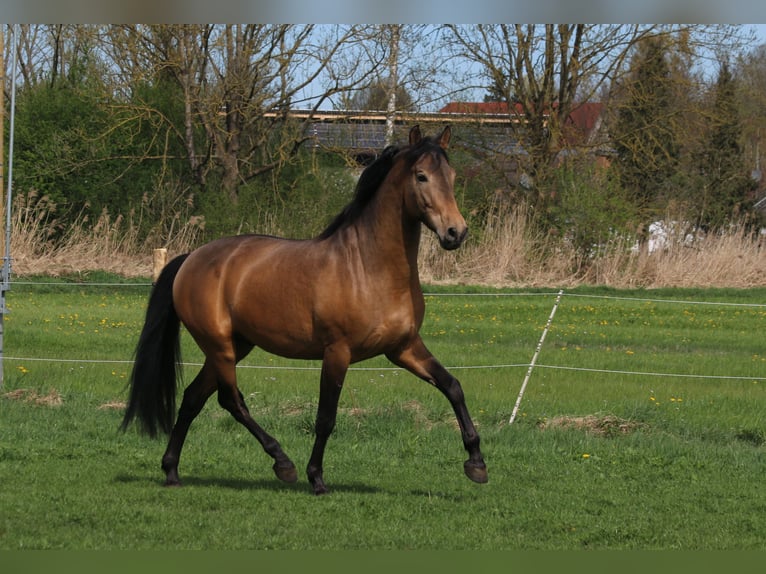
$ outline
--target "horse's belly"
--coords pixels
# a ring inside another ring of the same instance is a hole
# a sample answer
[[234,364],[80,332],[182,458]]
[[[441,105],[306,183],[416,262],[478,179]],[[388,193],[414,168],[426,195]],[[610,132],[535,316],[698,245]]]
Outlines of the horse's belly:
[[316,342],[290,338],[283,333],[266,337],[256,337],[252,342],[258,347],[269,353],[288,358],[309,360],[314,359],[322,359],[324,352],[324,347]]
[[234,324],[235,331],[252,344],[270,353],[285,357],[299,359],[322,359],[326,348],[337,345],[346,346],[350,352],[351,361],[356,362],[387,353],[397,348],[417,333],[417,327],[409,313],[390,313],[380,316],[372,310],[359,314],[350,305],[329,315],[307,309],[300,311],[294,307],[283,312],[273,308]]
[[232,315],[238,318],[234,323],[234,331],[252,344],[270,353],[288,358],[305,359],[321,359],[323,355],[324,345],[322,340],[318,338],[313,327],[310,315],[305,312],[300,312],[294,309],[289,314],[275,307],[269,308],[258,306],[263,310],[259,313],[251,314],[251,312]]

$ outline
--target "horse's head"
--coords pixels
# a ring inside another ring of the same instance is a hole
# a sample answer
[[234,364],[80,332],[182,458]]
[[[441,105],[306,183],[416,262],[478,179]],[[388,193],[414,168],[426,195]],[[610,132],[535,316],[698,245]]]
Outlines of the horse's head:
[[414,157],[407,175],[408,180],[405,185],[405,204],[409,214],[419,219],[438,236],[441,245],[444,249],[451,250],[459,247],[467,235],[468,227],[456,203],[454,192],[455,171],[450,165],[445,152],[448,146],[451,134],[450,126],[445,127],[440,136],[434,139],[424,139],[418,126],[411,128],[409,136],[409,154]]

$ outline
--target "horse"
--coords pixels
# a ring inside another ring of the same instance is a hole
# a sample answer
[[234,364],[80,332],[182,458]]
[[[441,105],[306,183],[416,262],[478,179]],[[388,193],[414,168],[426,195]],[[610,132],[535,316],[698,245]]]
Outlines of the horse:
[[[455,172],[446,156],[452,130],[447,125],[438,137],[425,137],[416,125],[412,128],[407,146],[387,146],[361,174],[351,200],[322,233],[311,239],[290,239],[253,234],[216,239],[170,261],[158,276],[148,301],[145,322],[136,347],[122,431],[136,418],[140,431],[155,438],[160,431],[170,436],[161,463],[167,487],[181,485],[177,468],[190,425],[216,390],[219,404],[254,436],[274,462],[272,468],[277,478],[289,483],[298,481],[296,467],[275,438],[268,434],[251,416],[237,384],[236,365],[255,347],[283,357],[322,361],[314,443],[305,472],[316,495],[328,493],[323,475],[323,459],[327,441],[335,426],[338,402],[349,365],[379,355],[436,387],[447,398],[454,410],[468,457],[463,466],[466,477],[480,484],[488,481],[487,469],[480,448],[480,439],[468,411],[460,382],[428,351],[419,334],[425,310],[417,263],[422,224],[437,235],[441,247],[449,251],[461,246],[469,230],[454,197]],[[203,366],[184,392],[174,425],[175,411],[181,323],[205,355]]]

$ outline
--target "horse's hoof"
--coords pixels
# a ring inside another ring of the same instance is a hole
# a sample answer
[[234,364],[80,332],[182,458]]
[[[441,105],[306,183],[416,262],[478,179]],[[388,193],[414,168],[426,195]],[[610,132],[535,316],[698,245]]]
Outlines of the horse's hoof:
[[482,463],[478,464],[474,463],[469,460],[464,463],[464,472],[468,478],[477,483],[488,483],[488,475],[486,465]]
[[275,463],[272,468],[276,476],[281,480],[287,483],[294,483],[297,481],[298,477],[296,468],[292,462],[289,461],[285,463]]
[[329,491],[321,476],[309,477],[309,481],[313,489],[313,493],[318,496],[328,494]]
[[165,487],[174,488],[181,487],[181,483],[179,480],[175,479],[176,480],[167,479],[164,484]]
[[314,490],[314,494],[317,496],[325,495],[329,493],[329,489],[323,484],[315,484],[313,488]]

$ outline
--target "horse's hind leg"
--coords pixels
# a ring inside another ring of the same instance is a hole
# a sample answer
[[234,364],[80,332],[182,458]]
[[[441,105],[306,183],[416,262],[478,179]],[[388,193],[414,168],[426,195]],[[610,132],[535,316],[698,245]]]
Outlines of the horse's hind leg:
[[190,385],[186,388],[175,425],[172,430],[166,450],[162,460],[162,467],[166,474],[166,486],[176,486],[180,485],[178,473],[178,467],[181,451],[191,423],[201,411],[208,399],[217,388],[217,382],[215,376],[204,366]]
[[236,368],[234,362],[222,361],[218,370],[219,377],[218,394],[219,404],[230,413],[233,417],[253,434],[263,447],[264,451],[274,459],[273,471],[280,480],[287,482],[297,482],[297,472],[293,463],[282,449],[278,441],[257,424],[250,414],[243,397],[236,384]]

